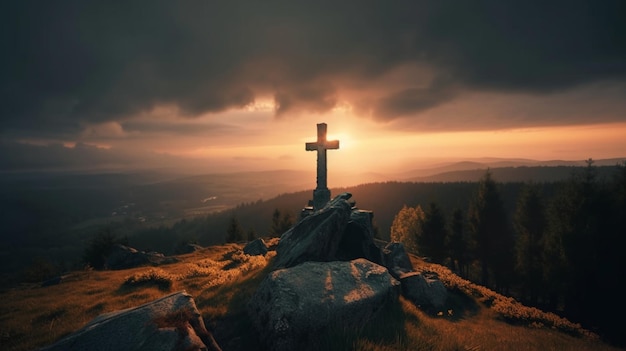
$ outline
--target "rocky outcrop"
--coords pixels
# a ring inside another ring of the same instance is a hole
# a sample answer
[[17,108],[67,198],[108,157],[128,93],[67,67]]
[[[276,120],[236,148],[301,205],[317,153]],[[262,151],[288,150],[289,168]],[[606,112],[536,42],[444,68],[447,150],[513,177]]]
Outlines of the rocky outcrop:
[[199,350],[220,350],[212,335],[208,332],[192,297],[184,292],[177,292],[140,306],[124,310],[103,314],[95,318],[84,327],[53,344],[39,351],[81,351],[85,350],[96,351],[166,351]]
[[105,262],[105,266],[107,269],[116,270],[132,268],[141,266],[152,265],[152,266],[176,262],[179,261],[173,257],[167,257],[160,253],[140,251],[134,248],[119,244],[118,244],[113,247],[112,251],[107,258]]
[[400,279],[401,276],[407,273],[414,271],[414,269],[409,257],[406,252],[403,244],[399,242],[391,242],[384,247],[382,251],[384,264],[390,272],[396,279]]
[[400,278],[402,289],[402,295],[412,302],[415,305],[425,311],[431,313],[435,313],[441,311],[444,309],[448,295],[448,291],[441,281],[435,276],[424,273],[412,271],[414,272],[404,273]]
[[356,209],[349,193],[343,193],[334,198],[323,209],[308,212],[296,225],[282,235],[278,244],[272,272],[265,278],[249,303],[248,310],[262,342],[271,350],[304,350],[319,349],[319,338],[329,326],[339,322],[342,328],[357,328],[365,324],[383,305],[396,299],[399,291],[417,306],[429,311],[443,308],[447,298],[447,290],[440,281],[415,271],[410,259],[401,243],[383,243],[375,240],[372,222],[373,212]]
[[319,350],[318,336],[334,323],[338,323],[344,328],[357,328],[361,326],[383,307],[397,298],[399,285],[398,281],[391,276],[385,268],[365,259],[357,259],[352,261],[314,262],[306,262],[291,268],[277,270],[269,274],[260,285],[249,303],[248,310],[251,318],[265,347],[270,350]]
[[415,270],[406,252],[402,243],[396,242],[386,244],[382,251],[384,264],[387,268],[392,276],[400,281],[402,294],[415,305],[423,310],[431,313],[441,311],[445,306],[448,296],[448,292],[446,288],[436,275],[430,274],[426,272],[419,272]]
[[341,237],[349,219],[351,207],[343,198],[338,197],[321,210],[312,215],[306,217],[301,220],[294,226],[282,235],[276,250],[277,254],[274,264],[275,268],[285,268],[292,267],[301,263],[309,261],[314,261],[323,262],[332,261],[335,257],[339,243]]
[[373,215],[372,211],[365,211],[354,208],[355,203],[350,201],[351,193],[343,193],[331,200],[323,209],[311,213],[304,217],[294,226],[282,236],[276,250],[277,254],[274,264],[275,268],[289,268],[308,261],[327,262],[338,260],[347,261],[359,258],[365,258],[372,262],[386,267],[391,275],[402,283],[402,289],[403,295],[424,309],[435,309],[442,308],[447,297],[447,291],[441,282],[435,277],[422,276],[415,271],[410,259],[402,243],[396,242],[387,243],[375,241],[372,223]]
[[261,256],[265,255],[268,251],[268,248],[264,240],[260,238],[251,241],[244,246],[243,250],[244,254],[246,254],[252,256]]
[[277,256],[274,264],[275,268],[286,268],[295,266],[301,263],[310,261],[327,262],[338,260],[348,260],[363,257],[380,263],[380,251],[373,242],[372,213],[368,211],[363,211],[353,208],[354,204],[347,201],[351,197],[351,193],[343,193],[334,198],[322,209],[304,218],[282,235],[276,250]]

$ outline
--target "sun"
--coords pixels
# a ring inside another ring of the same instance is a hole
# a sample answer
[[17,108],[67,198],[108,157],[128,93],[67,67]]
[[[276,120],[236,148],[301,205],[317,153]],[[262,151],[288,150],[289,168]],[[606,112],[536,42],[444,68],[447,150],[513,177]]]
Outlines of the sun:
[[339,143],[340,149],[348,149],[353,145],[353,141],[350,135],[349,134],[340,132],[341,133],[335,133],[327,135],[327,140],[339,140]]

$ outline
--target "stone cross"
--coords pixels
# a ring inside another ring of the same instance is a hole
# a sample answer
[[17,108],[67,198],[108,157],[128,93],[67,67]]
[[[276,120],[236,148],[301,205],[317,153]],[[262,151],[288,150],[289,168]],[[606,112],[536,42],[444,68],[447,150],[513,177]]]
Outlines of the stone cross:
[[339,149],[339,140],[328,141],[326,140],[327,128],[327,123],[319,123],[317,126],[317,142],[310,142],[306,143],[306,151],[317,151],[317,186],[313,193],[313,209],[318,210],[324,207],[330,200],[330,191],[327,187],[327,166],[326,159],[327,157],[326,150]]

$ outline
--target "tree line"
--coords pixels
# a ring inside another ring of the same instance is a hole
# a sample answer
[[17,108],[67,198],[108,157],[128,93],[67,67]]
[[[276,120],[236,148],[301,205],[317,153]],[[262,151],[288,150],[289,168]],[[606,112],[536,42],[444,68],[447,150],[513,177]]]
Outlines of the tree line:
[[506,212],[499,186],[488,169],[481,178],[473,195],[465,208],[457,207],[448,216],[436,202],[411,207],[406,205],[395,215],[391,228],[391,239],[403,242],[407,250],[453,269],[462,276],[507,295],[512,295],[528,304],[559,312],[572,320],[579,322],[621,345],[625,342],[619,327],[611,316],[620,315],[625,309],[621,303],[621,282],[626,274],[621,237],[626,234],[626,164],[617,166],[614,175],[608,179],[599,178],[593,160],[589,159],[586,166],[568,180],[553,186],[541,183],[528,182],[523,184],[518,194],[513,212]]

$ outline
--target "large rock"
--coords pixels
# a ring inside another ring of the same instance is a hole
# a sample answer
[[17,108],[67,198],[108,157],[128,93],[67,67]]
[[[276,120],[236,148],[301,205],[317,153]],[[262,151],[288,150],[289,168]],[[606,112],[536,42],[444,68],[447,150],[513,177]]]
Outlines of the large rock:
[[414,268],[403,244],[399,242],[390,242],[382,250],[384,264],[392,276],[400,281],[402,289],[402,295],[422,310],[429,312],[438,312],[444,309],[448,296],[448,292],[445,286],[439,279],[437,275],[426,272],[417,272]]
[[428,312],[438,312],[444,309],[448,296],[448,292],[446,288],[436,275],[431,275],[425,272],[424,273],[412,271],[401,276],[400,280],[402,288],[402,294],[414,304],[421,309]]
[[251,256],[255,256],[264,255],[268,252],[268,248],[265,242],[262,238],[258,238],[254,240],[253,240],[246,244],[244,248],[243,249],[244,254],[250,255]]
[[134,248],[119,244],[114,246],[112,251],[107,258],[105,262],[105,266],[107,269],[116,270],[125,269],[148,265],[157,265],[177,262],[178,260],[173,257],[167,257],[160,253],[140,251]]
[[274,262],[275,268],[285,268],[292,267],[307,261],[328,262],[338,260],[349,260],[359,258],[366,258],[377,263],[381,263],[381,255],[380,250],[374,243],[373,239],[372,218],[373,214],[369,211],[364,211],[353,208],[354,203],[347,201],[351,198],[351,193],[343,193],[334,198],[322,209],[301,219],[298,223],[282,235],[276,250],[277,256]]
[[140,306],[128,309],[103,314],[95,318],[84,327],[53,344],[39,351],[81,351],[85,350],[96,351],[160,351],[205,350],[220,350],[212,335],[208,332],[192,297],[184,292],[177,292]]
[[269,350],[309,350],[318,349],[319,335],[324,333],[330,324],[337,323],[346,328],[359,328],[388,302],[397,299],[399,284],[388,272],[386,268],[364,259],[357,259],[352,261],[318,262],[306,262],[291,268],[277,270],[269,274],[260,285],[249,303],[249,313],[261,340]]
[[384,266],[386,266],[390,272],[396,279],[400,279],[400,276],[410,272],[414,271],[413,266],[403,244],[399,242],[391,242],[386,245],[382,251],[383,255]]

